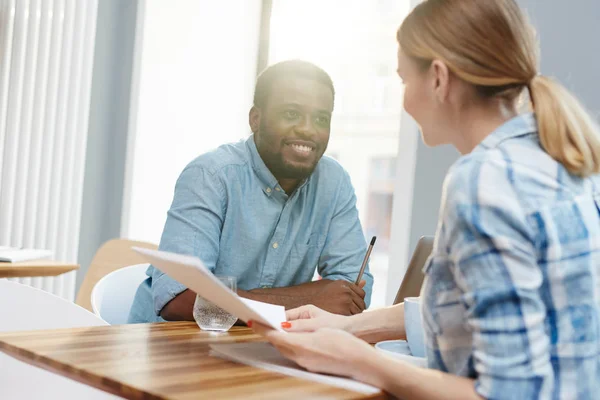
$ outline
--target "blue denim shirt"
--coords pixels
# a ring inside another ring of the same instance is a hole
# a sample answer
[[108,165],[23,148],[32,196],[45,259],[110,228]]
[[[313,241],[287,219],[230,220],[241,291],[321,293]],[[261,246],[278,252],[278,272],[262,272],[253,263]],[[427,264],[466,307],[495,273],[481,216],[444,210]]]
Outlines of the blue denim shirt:
[[[247,140],[222,146],[197,158],[186,167],[177,181],[173,202],[170,208],[160,244],[160,250],[198,256],[214,274],[237,276],[238,288],[244,290],[291,286],[311,281],[317,267],[321,277],[334,280],[341,279],[352,281],[356,279],[367,247],[358,216],[355,193],[348,174],[334,159],[323,156],[311,176],[303,182],[291,196],[285,193],[262,160],[251,135]],[[149,278],[141,284],[136,294],[129,318],[131,323],[162,321],[159,315],[162,308],[186,287],[154,267],[150,266],[147,272]],[[373,280],[368,268],[364,275],[367,306],[370,301]]]
[[600,189],[597,176],[583,178],[572,175],[542,149],[534,115],[525,113],[509,121],[492,133],[469,154],[461,158],[450,170],[444,185],[439,225],[432,254],[425,268],[426,277],[422,290],[422,311],[430,367],[458,375],[476,378],[475,389],[485,399],[590,399],[600,397]]

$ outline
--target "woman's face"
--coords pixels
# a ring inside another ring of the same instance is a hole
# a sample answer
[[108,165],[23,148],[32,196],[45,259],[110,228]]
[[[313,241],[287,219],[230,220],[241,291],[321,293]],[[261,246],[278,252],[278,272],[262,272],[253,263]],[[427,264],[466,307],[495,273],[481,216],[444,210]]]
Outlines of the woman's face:
[[398,73],[404,85],[404,109],[416,122],[420,128],[423,140],[427,146],[434,146],[449,143],[448,121],[449,122],[448,108],[440,98],[447,89],[447,79],[444,83],[444,77],[440,77],[439,65],[433,63],[426,69],[413,59],[407,56],[399,48],[398,55]]

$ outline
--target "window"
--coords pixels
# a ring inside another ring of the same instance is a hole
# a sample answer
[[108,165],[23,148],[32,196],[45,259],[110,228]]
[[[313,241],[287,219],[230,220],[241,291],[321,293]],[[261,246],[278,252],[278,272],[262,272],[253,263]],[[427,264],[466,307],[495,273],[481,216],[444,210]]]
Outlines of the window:
[[336,90],[336,101],[332,125],[332,130],[328,153],[338,160],[350,174],[356,191],[358,207],[366,238],[377,235],[378,239],[371,258],[371,270],[375,277],[375,285],[371,307],[384,306],[388,271],[391,215],[393,196],[393,183],[396,171],[396,157],[400,140],[399,135],[402,99],[402,87],[395,71],[397,50],[396,31],[409,8],[409,1],[317,0],[273,0],[269,42],[269,64],[288,59],[302,59],[313,62],[326,70],[332,77]]

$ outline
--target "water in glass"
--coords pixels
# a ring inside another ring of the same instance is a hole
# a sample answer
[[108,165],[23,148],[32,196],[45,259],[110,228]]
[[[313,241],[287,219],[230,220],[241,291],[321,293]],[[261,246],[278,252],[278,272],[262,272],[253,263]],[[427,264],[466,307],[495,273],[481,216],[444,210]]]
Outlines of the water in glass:
[[[230,329],[237,320],[237,317],[231,314],[219,307],[206,300],[199,295],[197,295],[194,306],[193,313],[194,318],[198,325],[202,330],[213,331],[226,331]],[[235,277],[227,276],[215,276],[232,291],[237,292],[237,280]]]

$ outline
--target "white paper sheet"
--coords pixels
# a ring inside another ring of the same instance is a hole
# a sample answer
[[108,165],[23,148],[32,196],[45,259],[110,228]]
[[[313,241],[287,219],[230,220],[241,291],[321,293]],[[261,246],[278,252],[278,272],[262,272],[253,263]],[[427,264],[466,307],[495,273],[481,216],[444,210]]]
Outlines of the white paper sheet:
[[153,250],[143,248],[133,247],[133,249],[140,254],[153,265],[171,277],[211,302],[247,323],[249,320],[256,321],[282,332],[281,323],[286,321],[285,308],[282,306],[269,304],[242,298],[232,291],[222,283],[207,269],[199,258],[172,253]]
[[273,346],[268,343],[262,342],[246,343],[218,344],[210,345],[211,349],[211,355],[231,361],[295,377],[309,380],[337,387],[366,394],[373,394],[378,393],[381,389],[365,384],[350,379],[314,373],[309,372],[282,356]]
[[13,263],[34,260],[45,259],[53,257],[53,252],[49,250],[39,249],[30,249],[10,247],[4,246],[0,246],[0,262],[9,262]]

